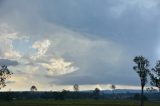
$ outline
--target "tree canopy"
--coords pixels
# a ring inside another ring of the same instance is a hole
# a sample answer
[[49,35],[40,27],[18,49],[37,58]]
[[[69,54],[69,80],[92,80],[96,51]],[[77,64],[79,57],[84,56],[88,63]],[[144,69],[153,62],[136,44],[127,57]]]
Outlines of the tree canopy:
[[6,82],[7,78],[10,78],[13,73],[10,71],[6,65],[2,65],[4,66],[1,66],[0,73],[0,89],[6,86]]

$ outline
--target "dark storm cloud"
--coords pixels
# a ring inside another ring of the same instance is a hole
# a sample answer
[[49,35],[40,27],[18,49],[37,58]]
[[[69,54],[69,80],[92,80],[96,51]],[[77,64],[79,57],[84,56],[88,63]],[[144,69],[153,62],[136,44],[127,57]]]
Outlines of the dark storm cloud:
[[19,63],[18,62],[14,60],[4,59],[0,59],[0,65],[15,66],[17,66]]
[[[157,0],[133,0],[135,1],[127,0],[20,0],[8,1],[6,0],[0,10],[1,17],[0,22],[6,22],[17,30],[34,35],[30,38],[37,39],[42,37],[44,38],[46,34],[52,35],[53,30],[51,25],[58,25],[80,33],[88,33],[88,37],[92,39],[92,37],[99,38],[106,40],[110,40],[114,42],[118,45],[122,45],[125,50],[124,55],[128,55],[128,58],[122,58],[123,63],[118,66],[114,62],[112,65],[108,64],[101,60],[94,59],[94,57],[98,57],[97,52],[93,52],[89,54],[86,58],[76,57],[72,56],[72,54],[66,54],[63,56],[69,60],[74,60],[76,65],[80,67],[80,70],[74,73],[61,76],[53,77],[53,81],[56,78],[55,83],[66,84],[72,84],[76,83],[83,84],[94,84],[101,83],[99,84],[110,83],[136,85],[138,81],[136,74],[132,69],[133,63],[132,61],[134,56],[139,55],[143,55],[147,57],[153,64],[153,60],[157,59],[156,55],[155,50],[159,42],[160,14],[158,10],[160,10],[159,1]],[[104,52],[104,47],[99,49],[94,49],[96,51]],[[82,62],[87,63],[87,69],[80,66],[86,65]],[[112,48],[107,51],[113,50]]]
[[[15,2],[7,1],[10,6],[8,6],[6,2],[5,12],[4,16],[9,14],[7,13],[9,12],[13,13],[12,14],[13,21],[12,22],[8,16],[9,20],[4,17],[7,21],[15,25],[22,30],[29,30],[27,31],[40,34],[44,33],[48,33],[49,31],[45,31],[44,26],[45,26],[44,21],[47,22],[64,26],[71,29],[81,32],[86,32],[94,35],[98,35],[98,37],[107,38],[111,39],[124,45],[128,45],[125,47],[130,50],[135,49],[133,52],[137,53],[141,52],[141,48],[143,48],[144,52],[147,52],[148,50],[153,51],[155,46],[157,43],[157,39],[159,35],[159,13],[154,12],[159,9],[158,5],[152,8],[146,8],[148,7],[145,0],[137,1],[133,2],[124,0],[100,0],[102,1],[94,0],[66,0],[68,1],[61,0],[57,1],[53,0],[49,0],[27,1],[23,0]],[[153,2],[159,3],[157,0],[149,0]],[[27,25],[29,20],[29,26]]]
[[[100,0],[102,1],[94,0],[66,0],[68,1],[61,0],[57,1],[53,0],[48,0],[42,1],[44,0],[33,1],[33,3],[29,0],[29,1],[22,0],[22,1],[11,3],[7,3],[11,5],[10,7],[6,6],[4,11],[11,12],[13,13],[13,20],[17,16],[19,16],[19,21],[23,21],[27,18],[28,21],[34,20],[37,25],[38,26],[42,20],[47,21],[50,23],[56,23],[78,31],[82,31],[94,34],[103,37],[105,37],[120,41],[126,43],[133,42],[144,38],[141,36],[145,36],[147,38],[151,38],[151,35],[152,36],[156,37],[157,33],[157,26],[160,24],[156,22],[158,18],[157,18],[153,16],[152,11],[148,11],[146,14],[148,13],[148,18],[149,16],[154,19],[147,20],[145,15],[142,14],[148,9],[140,10],[144,7],[139,6],[140,3],[138,2],[132,5],[130,4],[127,5],[125,0],[112,0],[114,1],[106,0]],[[117,8],[121,10],[121,8],[125,8],[127,8],[121,12],[119,16],[115,15],[118,14],[111,10],[111,8]],[[25,25],[23,26],[28,28],[24,22],[21,22],[22,26],[24,23]],[[21,14],[23,14],[28,17],[23,17],[22,18]],[[30,7],[31,8],[27,7],[32,3]],[[27,5],[23,7],[24,3],[25,4]],[[32,24],[30,30],[32,30]],[[120,4],[120,8],[118,8]],[[156,7],[157,9],[160,7]],[[25,11],[25,13],[21,12]],[[40,28],[41,26],[37,27]],[[16,11],[16,13],[13,12]],[[16,23],[19,24],[19,22]],[[41,20],[38,19],[43,19]],[[121,38],[119,39],[116,38]]]

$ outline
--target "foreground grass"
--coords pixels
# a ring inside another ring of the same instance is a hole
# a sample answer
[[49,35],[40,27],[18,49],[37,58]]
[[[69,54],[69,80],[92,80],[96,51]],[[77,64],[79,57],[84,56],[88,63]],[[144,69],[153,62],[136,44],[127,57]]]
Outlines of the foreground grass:
[[[2,101],[0,102],[0,106],[139,106],[139,102],[137,101],[121,100],[64,100],[60,101],[50,100],[14,100],[16,101],[12,101],[6,102],[8,101]],[[160,106],[160,102],[145,102],[145,106]]]

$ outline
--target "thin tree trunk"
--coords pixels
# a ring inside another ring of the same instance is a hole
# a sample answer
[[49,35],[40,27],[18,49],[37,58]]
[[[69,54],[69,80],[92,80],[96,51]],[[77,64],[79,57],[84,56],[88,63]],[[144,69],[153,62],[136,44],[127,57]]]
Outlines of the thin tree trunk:
[[141,89],[141,106],[144,106],[144,101],[143,99],[144,95],[143,97],[144,93],[144,86],[142,86]]

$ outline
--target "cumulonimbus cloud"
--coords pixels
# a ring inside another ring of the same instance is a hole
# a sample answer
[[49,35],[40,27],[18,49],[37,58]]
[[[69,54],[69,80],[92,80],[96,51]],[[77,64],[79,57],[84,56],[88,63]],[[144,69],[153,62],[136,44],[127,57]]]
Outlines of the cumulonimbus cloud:
[[66,61],[62,58],[59,59],[52,59],[48,62],[50,63],[40,63],[41,66],[48,70],[48,75],[54,76],[55,75],[61,75],[69,73],[71,73],[78,70],[80,68],[73,66],[73,63],[68,61]]

